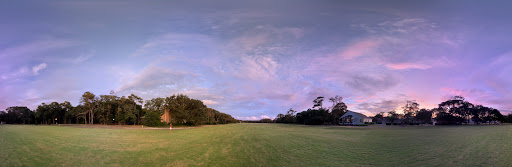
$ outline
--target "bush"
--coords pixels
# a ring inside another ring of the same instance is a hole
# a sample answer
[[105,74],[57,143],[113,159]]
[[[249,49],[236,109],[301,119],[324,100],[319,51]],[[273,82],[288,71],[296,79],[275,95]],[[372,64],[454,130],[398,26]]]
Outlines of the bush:
[[154,111],[150,111],[145,114],[145,118],[144,125],[152,127],[166,126],[168,124],[161,122],[160,113]]

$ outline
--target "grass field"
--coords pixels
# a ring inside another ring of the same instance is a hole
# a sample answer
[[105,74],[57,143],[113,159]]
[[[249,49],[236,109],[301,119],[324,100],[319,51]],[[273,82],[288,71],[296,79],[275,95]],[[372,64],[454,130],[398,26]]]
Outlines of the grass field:
[[275,124],[231,124],[188,129],[176,129],[170,135],[166,129],[118,129],[23,125],[0,125],[0,166],[394,166],[512,166],[512,125],[482,126],[390,127],[340,127],[306,126]]

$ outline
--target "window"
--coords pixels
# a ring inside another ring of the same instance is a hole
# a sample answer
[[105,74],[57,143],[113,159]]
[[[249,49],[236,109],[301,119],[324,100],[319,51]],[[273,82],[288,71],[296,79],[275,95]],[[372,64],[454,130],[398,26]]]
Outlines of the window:
[[353,116],[351,115],[350,115],[343,117],[342,120],[343,123],[352,123],[353,121]]

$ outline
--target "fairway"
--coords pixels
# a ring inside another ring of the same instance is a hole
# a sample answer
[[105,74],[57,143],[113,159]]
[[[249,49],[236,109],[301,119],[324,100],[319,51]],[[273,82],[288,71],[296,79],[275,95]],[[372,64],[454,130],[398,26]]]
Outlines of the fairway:
[[171,135],[166,129],[119,129],[21,125],[0,125],[0,166],[512,166],[512,125],[480,126],[395,127],[340,127],[306,126],[279,124],[230,124],[188,129],[175,129]]

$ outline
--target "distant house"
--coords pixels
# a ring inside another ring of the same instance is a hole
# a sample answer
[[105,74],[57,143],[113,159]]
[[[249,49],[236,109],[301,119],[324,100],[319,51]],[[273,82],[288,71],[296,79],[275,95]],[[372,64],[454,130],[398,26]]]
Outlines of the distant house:
[[171,116],[170,111],[166,109],[167,110],[165,110],[163,115],[161,115],[161,122],[170,123],[171,123]]
[[345,125],[354,125],[363,124],[367,122],[372,122],[372,119],[361,113],[351,111],[347,111],[344,115],[339,118],[339,120],[340,124]]

